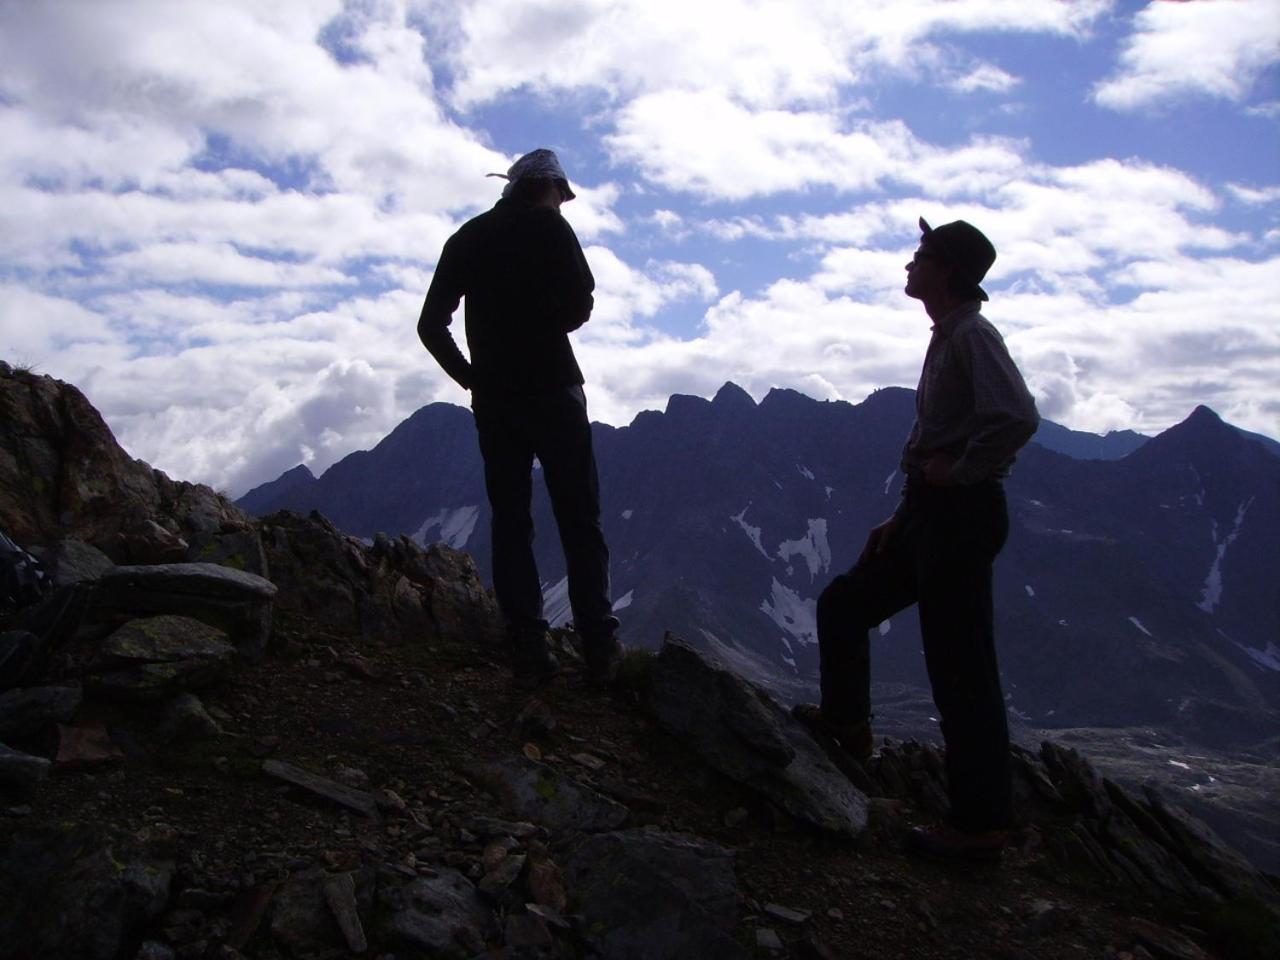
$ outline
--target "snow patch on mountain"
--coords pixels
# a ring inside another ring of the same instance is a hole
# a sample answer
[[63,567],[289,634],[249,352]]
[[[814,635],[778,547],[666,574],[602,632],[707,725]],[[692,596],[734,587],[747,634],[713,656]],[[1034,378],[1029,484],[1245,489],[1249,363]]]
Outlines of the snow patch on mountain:
[[887,496],[890,492],[891,486],[898,475],[899,471],[895,468],[886,478],[884,491]]
[[1025,584],[1024,589],[1028,597],[1035,598],[1035,591],[1033,587],[1029,584]]
[[750,507],[749,503],[738,515],[730,517],[744,531],[760,553],[767,558],[771,559],[768,553],[763,546],[761,537],[762,531],[760,527],[752,526],[745,521],[745,514]]
[[809,518],[806,535],[800,539],[783,541],[778,547],[777,556],[785,563],[794,555],[800,555],[805,561],[810,573],[811,581],[817,577],[818,573],[828,571],[831,563],[831,551],[827,536],[827,522],[825,518]]
[[634,510],[629,508],[630,509],[623,510],[620,517],[624,520],[630,520],[634,513]]
[[1268,643],[1266,649],[1262,650],[1242,644],[1237,644],[1256,664],[1265,669],[1280,672],[1280,648],[1274,643]]
[[634,589],[628,591],[621,597],[614,601],[611,609],[615,612],[630,606],[634,598]]
[[1251,497],[1239,505],[1234,519],[1232,531],[1219,542],[1217,521],[1212,521],[1211,535],[1216,547],[1216,553],[1205,581],[1201,598],[1197,605],[1201,610],[1211,613],[1221,600],[1223,587],[1221,569],[1221,563],[1229,546],[1235,541],[1241,532],[1245,515],[1255,498]]
[[802,644],[810,645],[816,642],[816,599],[804,599],[796,592],[773,578],[770,597],[763,600],[759,609],[772,619],[783,631]]
[[1131,616],[1126,619],[1131,623],[1146,636],[1155,638],[1154,636],[1142,623],[1136,616]]
[[[455,549],[464,549],[474,530],[479,514],[479,506],[465,506],[457,508],[443,508],[434,515],[424,520],[416,532],[411,535],[411,540],[424,547],[431,543],[443,541]],[[428,539],[430,532],[438,528],[439,532],[438,536]]]
[[561,626],[570,620],[572,614],[568,594],[568,577],[566,576],[549,587],[543,587],[544,617],[551,626]]
[[796,467],[801,476],[808,480],[815,480],[815,474],[805,466],[800,464],[796,464]]

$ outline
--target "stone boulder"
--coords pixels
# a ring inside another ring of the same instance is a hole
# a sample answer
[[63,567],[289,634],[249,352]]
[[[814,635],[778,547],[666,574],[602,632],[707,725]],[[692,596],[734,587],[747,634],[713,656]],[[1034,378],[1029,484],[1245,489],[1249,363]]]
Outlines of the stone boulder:
[[470,880],[454,868],[442,868],[435,876],[419,878],[407,883],[384,883],[380,876],[377,894],[382,919],[378,925],[379,938],[385,943],[408,949],[415,956],[420,955],[447,960],[464,960],[480,955],[488,941],[496,934],[497,927],[493,913]]
[[273,601],[278,591],[272,583],[259,576],[215,564],[186,563],[148,566],[118,566],[94,581],[81,622],[82,630],[89,625],[116,625],[128,620],[157,615],[177,615],[199,620],[224,632],[241,656],[257,660],[265,651],[271,631]]
[[109,635],[97,650],[97,670],[86,678],[86,684],[93,693],[113,699],[159,702],[185,690],[205,686],[220,678],[235,657],[236,649],[228,643],[224,632],[191,617],[162,615],[130,621]]
[[648,829],[589,835],[573,845],[565,866],[565,876],[575,912],[581,917],[580,933],[597,956],[605,960],[735,960],[751,956],[733,937],[743,904],[730,854],[724,849],[691,836]]
[[81,705],[83,698],[82,690],[77,686],[56,686],[12,689],[0,695],[0,740],[7,742],[24,739],[35,735],[52,724],[69,722]]
[[72,826],[12,835],[0,850],[0,955],[7,957],[73,957],[79,960],[114,960],[136,941],[146,923],[162,913],[168,898],[172,865],[139,844],[113,840],[96,827]]
[[680,640],[669,635],[653,666],[651,704],[660,724],[698,753],[709,765],[779,805],[795,818],[846,838],[857,838],[867,826],[867,797],[837,768],[806,730],[766,693]]

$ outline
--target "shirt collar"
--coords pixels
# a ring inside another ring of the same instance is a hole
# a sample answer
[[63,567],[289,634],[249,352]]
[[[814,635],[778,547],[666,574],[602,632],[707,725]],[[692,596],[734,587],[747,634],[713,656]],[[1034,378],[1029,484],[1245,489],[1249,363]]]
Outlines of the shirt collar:
[[956,307],[933,325],[932,330],[936,335],[949,336],[962,319],[972,314],[980,314],[980,300],[970,300]]

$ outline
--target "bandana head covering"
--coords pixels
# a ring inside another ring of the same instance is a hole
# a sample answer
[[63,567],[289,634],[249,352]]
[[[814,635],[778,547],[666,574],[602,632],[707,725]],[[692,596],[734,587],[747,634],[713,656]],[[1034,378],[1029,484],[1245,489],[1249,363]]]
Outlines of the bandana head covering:
[[508,170],[506,174],[490,173],[485,176],[504,178],[509,182],[501,195],[508,196],[516,182],[526,179],[552,179],[559,183],[566,201],[574,199],[576,195],[570,188],[565,174],[555,153],[549,149],[538,148],[520,157]]

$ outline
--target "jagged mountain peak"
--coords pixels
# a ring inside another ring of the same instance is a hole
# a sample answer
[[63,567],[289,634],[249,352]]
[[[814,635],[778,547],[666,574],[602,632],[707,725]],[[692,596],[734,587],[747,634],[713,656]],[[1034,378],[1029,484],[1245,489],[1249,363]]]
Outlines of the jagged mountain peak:
[[715,394],[712,401],[713,406],[724,408],[732,408],[753,409],[757,406],[755,401],[746,390],[731,381],[727,381]]

